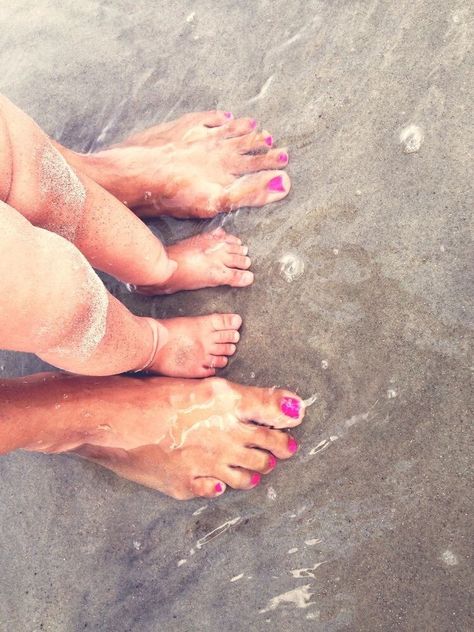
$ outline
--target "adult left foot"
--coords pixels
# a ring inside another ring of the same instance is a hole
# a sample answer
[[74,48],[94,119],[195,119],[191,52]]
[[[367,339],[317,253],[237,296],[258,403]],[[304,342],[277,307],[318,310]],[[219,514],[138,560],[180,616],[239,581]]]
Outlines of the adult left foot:
[[166,248],[169,259],[178,263],[175,273],[164,283],[159,285],[135,286],[128,286],[131,290],[143,294],[150,295],[169,294],[185,290],[193,290],[224,285],[235,287],[245,287],[253,283],[254,277],[253,273],[248,270],[251,264],[247,247],[242,245],[241,240],[220,228],[209,233],[204,233],[179,242]]
[[258,207],[284,198],[290,190],[290,179],[282,169],[289,163],[287,150],[275,148],[272,136],[267,131],[258,131],[255,119],[250,118],[232,119],[230,114],[222,111],[212,111],[185,115],[176,121],[156,126],[132,136],[121,143],[98,153],[75,158],[83,162],[77,166],[128,206],[133,207],[140,216],[169,215],[180,218],[192,217],[209,218],[219,213],[234,210],[240,207]]

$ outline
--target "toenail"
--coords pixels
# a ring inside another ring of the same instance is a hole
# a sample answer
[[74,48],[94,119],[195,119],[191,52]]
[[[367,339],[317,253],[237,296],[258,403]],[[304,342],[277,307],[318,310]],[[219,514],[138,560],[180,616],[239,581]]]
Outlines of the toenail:
[[283,180],[282,176],[277,176],[269,181],[267,186],[270,191],[277,191],[281,192],[285,191],[285,188],[283,184]]
[[274,469],[275,468],[277,464],[277,460],[275,456],[272,453],[269,457],[269,462],[268,466],[270,469]]
[[233,316],[231,320],[231,326],[237,328],[240,326],[241,322],[240,317],[236,316]]
[[249,250],[250,249],[246,246],[241,247],[243,248],[243,254],[244,256],[248,255]]
[[251,479],[251,485],[255,486],[259,485],[261,479],[261,475],[258,473],[253,473]]
[[280,408],[283,413],[287,416],[295,419],[299,418],[300,414],[301,406],[301,402],[299,399],[287,397],[283,397],[280,403]]
[[290,438],[288,442],[288,449],[293,455],[298,449],[298,445],[297,441],[293,438]]
[[257,125],[257,121],[255,119],[251,119],[250,122],[250,127],[253,129],[255,129]]
[[224,112],[224,116],[228,119],[232,119],[233,118],[233,114],[230,112]]
[[288,162],[288,154],[284,152],[283,152],[279,154],[278,161],[282,163],[284,163]]
[[249,284],[253,282],[254,276],[252,272],[250,272],[246,271],[242,273],[241,280],[244,283]]
[[271,146],[273,143],[273,139],[271,135],[265,138],[265,143],[269,146]]
[[218,493],[222,493],[224,489],[223,485],[221,483],[217,483],[215,486],[215,492]]

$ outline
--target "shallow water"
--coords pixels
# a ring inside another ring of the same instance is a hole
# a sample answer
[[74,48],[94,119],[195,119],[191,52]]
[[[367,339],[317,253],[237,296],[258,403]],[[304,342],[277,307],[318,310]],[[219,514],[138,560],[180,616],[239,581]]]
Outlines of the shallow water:
[[[319,394],[304,423],[295,433],[302,447],[297,457],[279,466],[258,489],[248,493],[228,492],[217,501],[180,503],[122,480],[99,468],[71,458],[16,454],[1,459],[0,630],[80,630],[155,631],[268,629],[269,625],[297,630],[469,630],[467,590],[471,580],[469,445],[472,362],[471,172],[469,166],[471,88],[466,76],[472,33],[469,10],[462,2],[313,2],[293,1],[162,3],[88,0],[67,8],[47,0],[3,2],[0,89],[63,144],[90,152],[155,122],[172,119],[187,111],[222,107],[240,115],[254,115],[290,153],[291,194],[285,201],[257,210],[244,209],[211,221],[153,221],[150,226],[166,241],[222,225],[249,243],[257,283],[247,290],[219,289],[155,299],[130,295],[124,286],[108,278],[108,287],[137,313],[161,317],[236,310],[246,321],[238,353],[223,374],[242,383],[293,387],[305,398]],[[1,353],[1,375],[26,375],[46,366],[31,356]],[[302,274],[291,274],[291,283],[281,275],[281,259],[290,254],[305,265]]]

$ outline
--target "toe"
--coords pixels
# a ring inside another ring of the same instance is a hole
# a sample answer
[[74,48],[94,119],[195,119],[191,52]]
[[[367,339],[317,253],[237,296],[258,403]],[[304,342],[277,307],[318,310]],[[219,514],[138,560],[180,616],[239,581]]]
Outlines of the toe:
[[235,344],[229,343],[222,343],[220,344],[215,344],[211,347],[211,351],[212,355],[219,356],[230,356],[235,354],[237,348]]
[[246,207],[260,207],[268,203],[277,201],[285,197],[288,193],[290,189],[290,180],[287,174],[283,171],[262,171],[257,173],[243,176],[237,179],[228,189],[228,194],[227,198],[231,208]]
[[233,384],[232,388],[238,392],[242,397],[239,407],[238,413],[242,421],[255,421],[260,423],[278,428],[294,427],[300,424],[304,416],[305,408],[303,401],[296,395],[288,391],[280,389],[249,387]]
[[242,319],[239,315],[235,314],[216,314],[211,315],[211,323],[214,331],[228,330],[235,329],[235,330],[239,329],[242,324]]
[[240,339],[240,335],[238,331],[234,330],[222,330],[214,333],[213,336],[213,340],[215,344],[237,343]]
[[257,122],[252,118],[248,117],[246,118],[240,118],[231,120],[214,131],[215,134],[225,138],[233,138],[248,134],[257,128]]
[[247,256],[240,255],[236,254],[229,254],[224,258],[224,262],[227,267],[245,270],[249,269],[251,265],[251,259]]
[[248,424],[243,427],[245,445],[248,447],[256,447],[268,451],[280,459],[287,459],[294,455],[298,449],[298,443],[293,437],[286,432],[252,424]]
[[197,497],[203,497],[212,498],[220,495],[224,493],[226,486],[223,482],[215,478],[209,477],[201,477],[193,480],[191,487],[193,494]]
[[267,474],[275,468],[277,464],[277,460],[274,455],[259,449],[251,448],[245,448],[238,456],[238,463],[235,464],[247,470],[258,472],[262,474]]
[[264,130],[260,132],[252,132],[236,138],[230,139],[227,142],[232,145],[233,150],[241,154],[246,154],[250,152],[255,152],[268,151],[273,146],[274,140],[272,135],[268,131]]
[[227,250],[228,254],[232,254],[246,256],[248,255],[249,250],[248,246],[244,246],[233,244],[228,244],[228,246]]
[[218,127],[228,124],[230,120],[232,120],[233,116],[231,112],[220,110],[211,110],[207,111],[195,113],[195,122],[211,128]]
[[223,277],[223,283],[231,286],[232,287],[246,287],[250,285],[254,282],[254,274],[249,271],[243,271],[236,269],[226,268]]
[[236,164],[235,174],[238,175],[265,170],[276,169],[280,169],[288,164],[289,158],[287,151],[279,149],[274,149],[264,154],[248,155],[240,156]]
[[207,234],[210,237],[222,241],[227,244],[231,245],[234,247],[240,247],[241,243],[241,239],[236,236],[232,235],[228,233],[221,227],[220,227]]
[[214,355],[210,355],[207,359],[205,365],[207,368],[214,369],[224,368],[228,363],[228,359],[226,356]]
[[219,473],[219,476],[226,484],[235,489],[251,489],[259,485],[262,476],[259,473],[250,471],[239,467],[225,467],[222,472]]

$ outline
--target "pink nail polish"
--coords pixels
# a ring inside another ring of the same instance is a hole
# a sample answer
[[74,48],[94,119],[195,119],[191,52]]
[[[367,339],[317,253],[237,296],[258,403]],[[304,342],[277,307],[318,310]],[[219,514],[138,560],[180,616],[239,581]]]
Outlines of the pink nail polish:
[[283,180],[282,176],[277,176],[269,181],[267,186],[270,191],[284,192],[285,188],[283,184]]
[[301,407],[301,403],[299,399],[289,397],[285,397],[281,399],[280,407],[281,411],[287,416],[295,419],[299,418],[300,414]]
[[250,122],[250,127],[253,129],[255,129],[257,125],[257,121],[255,119],[251,119]]
[[275,456],[272,453],[269,457],[269,467],[270,469],[274,469],[275,468],[277,464],[277,460]]
[[265,143],[269,146],[271,146],[273,143],[273,139],[271,135],[265,138]]
[[297,441],[293,438],[290,438],[288,442],[288,449],[293,455],[298,449],[298,445]]
[[259,485],[261,479],[261,475],[258,473],[254,473],[251,478],[251,485],[255,486]]
[[232,119],[233,118],[233,114],[230,112],[224,112],[224,116],[228,119]]
[[284,152],[282,153],[280,153],[278,159],[279,162],[284,163],[288,162],[288,154]]
[[223,490],[223,485],[221,483],[217,483],[215,486],[215,490],[217,493],[221,493]]

